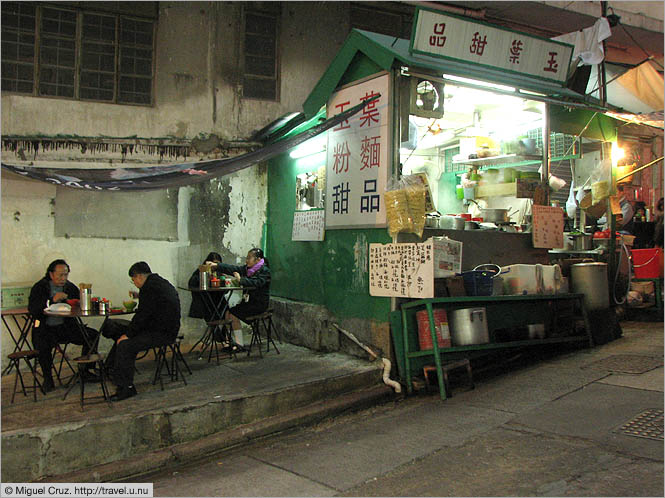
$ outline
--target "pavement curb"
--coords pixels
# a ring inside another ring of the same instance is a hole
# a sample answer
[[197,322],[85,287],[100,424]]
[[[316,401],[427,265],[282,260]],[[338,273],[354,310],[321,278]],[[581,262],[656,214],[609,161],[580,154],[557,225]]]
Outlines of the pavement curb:
[[392,388],[386,385],[379,385],[302,407],[285,414],[278,415],[216,433],[198,440],[177,444],[147,453],[116,461],[64,474],[46,477],[36,482],[107,482],[120,480],[147,473],[166,469],[172,466],[181,465],[198,458],[202,458],[236,446],[298,426],[309,425],[346,411],[363,409],[395,398]]

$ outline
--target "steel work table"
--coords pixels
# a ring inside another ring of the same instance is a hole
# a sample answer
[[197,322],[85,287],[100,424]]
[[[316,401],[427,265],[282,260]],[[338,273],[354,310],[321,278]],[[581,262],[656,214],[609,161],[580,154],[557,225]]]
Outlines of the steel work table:
[[[391,326],[400,375],[406,381],[408,394],[413,392],[412,374],[427,363],[435,362],[441,399],[446,400],[442,371],[442,358],[454,359],[485,351],[528,346],[573,342],[586,342],[592,348],[593,342],[590,326],[582,294],[537,295],[474,296],[420,299],[403,303],[400,311],[391,312]],[[490,343],[439,348],[434,325],[433,308],[444,308],[449,315],[452,310],[472,307],[486,307]],[[555,331],[557,335],[538,339],[516,340],[496,343],[495,331],[504,328],[519,327],[538,322],[545,322],[549,324],[550,332]],[[575,318],[571,318],[573,335],[558,335],[560,331],[557,327],[559,305],[568,302],[574,308],[578,306],[584,321],[585,335],[578,335],[575,329]],[[422,310],[427,310],[432,338],[433,349],[420,351],[418,346],[416,312]]]

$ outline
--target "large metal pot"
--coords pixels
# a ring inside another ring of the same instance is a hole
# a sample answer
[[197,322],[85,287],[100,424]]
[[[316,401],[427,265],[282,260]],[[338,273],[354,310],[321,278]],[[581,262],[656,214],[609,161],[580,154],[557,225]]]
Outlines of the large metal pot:
[[506,223],[510,221],[509,214],[508,216],[509,209],[502,209],[494,208],[490,209],[486,208],[481,208],[481,215],[484,222],[497,223]]
[[607,263],[597,262],[591,262],[589,263],[580,263],[571,265],[570,270],[573,293],[579,293],[584,294],[584,302],[587,310],[609,309],[609,296],[608,267]]
[[460,346],[489,343],[489,336],[485,308],[466,308],[452,311],[449,315],[451,336],[453,346]]

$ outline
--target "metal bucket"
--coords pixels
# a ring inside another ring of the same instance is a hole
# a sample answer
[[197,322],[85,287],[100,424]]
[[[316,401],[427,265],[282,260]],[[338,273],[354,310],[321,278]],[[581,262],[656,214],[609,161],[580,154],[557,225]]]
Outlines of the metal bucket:
[[587,310],[605,309],[609,309],[608,264],[600,262],[591,262],[589,263],[580,263],[571,265],[570,270],[571,274],[572,292],[584,294],[584,302]]
[[452,342],[453,346],[460,346],[489,343],[489,337],[486,314],[486,308],[467,308],[454,310],[450,314],[450,326]]

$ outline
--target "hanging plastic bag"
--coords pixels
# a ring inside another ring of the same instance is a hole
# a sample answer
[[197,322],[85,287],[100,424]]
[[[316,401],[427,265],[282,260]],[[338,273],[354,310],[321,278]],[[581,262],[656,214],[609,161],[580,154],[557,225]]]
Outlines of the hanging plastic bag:
[[423,183],[421,178],[404,175],[398,182],[391,184],[385,194],[386,210],[389,234],[393,237],[400,232],[410,232],[422,236],[425,223],[426,211],[427,188]]
[[575,195],[574,186],[574,178],[571,182],[569,194],[568,198],[566,202],[566,211],[568,218],[575,219],[577,208],[577,203]]

